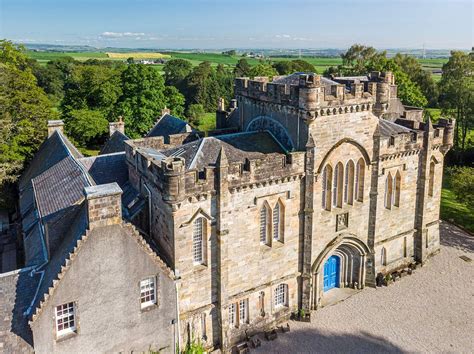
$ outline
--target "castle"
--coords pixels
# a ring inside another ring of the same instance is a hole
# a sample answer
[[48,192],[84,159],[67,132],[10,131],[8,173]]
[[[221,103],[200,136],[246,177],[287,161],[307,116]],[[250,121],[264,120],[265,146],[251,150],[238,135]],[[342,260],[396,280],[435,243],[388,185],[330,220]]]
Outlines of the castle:
[[423,121],[423,110],[400,104],[393,74],[374,72],[366,76],[325,78],[308,72],[273,78],[237,78],[234,86],[235,98],[227,108],[221,99],[216,115],[217,129],[206,136],[165,111],[146,138],[131,140],[124,133],[124,122],[111,123],[111,136],[98,157],[84,158],[62,133],[62,121],[49,122],[49,136],[23,175],[20,184],[20,210],[22,218],[26,267],[0,276],[0,284],[8,284],[12,292],[25,288],[12,305],[11,332],[0,332],[5,348],[33,348],[38,353],[72,351],[139,351],[163,348],[171,353],[195,340],[207,347],[228,350],[251,335],[277,325],[301,309],[308,313],[323,306],[343,288],[357,290],[376,285],[376,278],[416,262],[423,263],[439,250],[439,212],[444,156],[453,143],[454,120],[440,119],[437,125]]

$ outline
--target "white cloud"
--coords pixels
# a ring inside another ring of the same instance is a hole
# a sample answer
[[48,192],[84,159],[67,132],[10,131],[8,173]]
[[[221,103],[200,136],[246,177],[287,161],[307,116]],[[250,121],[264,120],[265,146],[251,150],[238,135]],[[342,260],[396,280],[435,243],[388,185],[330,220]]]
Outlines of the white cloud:
[[103,32],[100,36],[102,37],[113,38],[133,37],[136,37],[145,36],[145,33],[140,32],[134,33],[136,32],[111,32],[105,31],[107,32]]

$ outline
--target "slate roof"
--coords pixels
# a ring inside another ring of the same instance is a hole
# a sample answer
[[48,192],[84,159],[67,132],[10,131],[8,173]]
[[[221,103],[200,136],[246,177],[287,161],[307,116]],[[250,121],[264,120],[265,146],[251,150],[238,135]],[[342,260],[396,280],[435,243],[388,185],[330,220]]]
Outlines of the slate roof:
[[101,149],[99,154],[101,155],[108,154],[125,151],[125,141],[129,140],[129,139],[126,135],[121,132],[117,130],[108,138],[108,140],[107,141]]
[[126,162],[125,152],[112,153],[114,154],[101,155],[79,159],[79,161],[97,184],[104,184],[116,182],[122,187],[128,180],[128,168]]
[[161,117],[147,135],[146,137],[154,137],[161,136],[168,137],[171,135],[194,131],[189,124],[182,120],[169,114],[166,114]]
[[379,119],[379,127],[381,136],[385,136],[387,137],[392,136],[398,134],[408,133],[412,132],[412,130],[388,120],[384,119]]
[[84,187],[94,184],[82,168],[74,158],[68,156],[32,180],[33,185],[36,197],[36,205],[39,211],[39,215],[43,218],[70,206],[83,198],[83,191]]
[[195,168],[201,170],[205,167],[215,165],[222,146],[230,163],[240,162],[244,163],[246,159],[256,159],[263,158],[269,154],[285,154],[284,150],[281,146],[271,134],[267,132],[245,132],[204,138],[188,143],[176,148],[155,152],[165,157],[177,156],[185,158],[185,164],[187,169],[191,169]]
[[[282,84],[293,85],[299,85],[299,76],[301,75],[308,74],[317,75],[314,73],[303,72],[299,72],[297,73],[291,74],[287,76],[280,77],[272,81],[272,83]],[[321,77],[321,83],[326,87],[330,87],[331,85],[335,85],[339,84],[339,83],[325,77]]]

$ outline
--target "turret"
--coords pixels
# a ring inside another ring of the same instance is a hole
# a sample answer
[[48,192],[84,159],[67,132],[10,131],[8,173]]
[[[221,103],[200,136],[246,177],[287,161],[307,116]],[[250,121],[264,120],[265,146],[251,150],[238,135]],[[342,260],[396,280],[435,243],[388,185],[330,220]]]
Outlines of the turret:
[[162,160],[161,165],[163,172],[164,181],[163,182],[163,200],[171,202],[179,202],[183,200],[185,196],[185,160],[180,157],[173,157]]
[[308,110],[312,110],[318,108],[320,104],[324,99],[324,89],[321,85],[321,76],[312,74],[304,74],[299,76],[299,91],[298,104],[299,108]]

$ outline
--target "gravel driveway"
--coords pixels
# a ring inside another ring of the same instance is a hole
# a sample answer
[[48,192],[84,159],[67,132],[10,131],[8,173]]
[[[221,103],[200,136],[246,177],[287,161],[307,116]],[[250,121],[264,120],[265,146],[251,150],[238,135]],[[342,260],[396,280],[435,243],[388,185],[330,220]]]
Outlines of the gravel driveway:
[[[474,353],[474,237],[447,223],[441,223],[441,253],[432,258],[423,268],[417,270],[413,275],[406,277],[390,286],[376,289],[369,288],[335,305],[323,308],[313,313],[312,323],[290,322],[291,332],[278,335],[277,339],[271,342],[263,340],[258,352],[269,353],[349,352],[353,353],[408,352],[441,352]],[[467,262],[459,258],[463,255],[470,257],[473,261]]]

